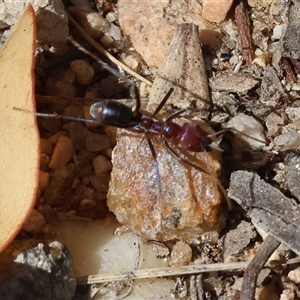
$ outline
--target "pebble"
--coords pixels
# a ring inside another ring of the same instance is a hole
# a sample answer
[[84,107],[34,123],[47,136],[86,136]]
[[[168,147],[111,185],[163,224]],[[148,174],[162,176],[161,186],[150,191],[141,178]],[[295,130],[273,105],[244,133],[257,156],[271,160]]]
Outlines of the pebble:
[[219,1],[211,0],[204,0],[202,5],[203,5],[202,17],[206,20],[212,22],[220,22],[224,21],[234,1],[232,0],[217,0]]
[[117,141],[116,138],[117,132],[117,128],[112,126],[105,126],[105,132],[107,136],[108,136],[110,141],[112,145],[116,145]]
[[75,73],[75,78],[77,82],[78,83],[82,85],[88,85],[92,83],[93,78],[94,74],[94,70],[92,66],[87,62],[85,60],[79,59],[81,60],[73,60],[70,65],[71,66],[71,70]]
[[300,267],[297,268],[289,272],[287,276],[289,280],[290,280],[296,284],[300,284]]
[[75,151],[71,140],[69,137],[61,136],[63,137],[60,137],[55,147],[49,163],[49,167],[53,169],[53,168],[57,169],[62,167],[67,164],[71,158],[75,155]]
[[238,150],[238,149],[243,150],[246,148],[254,150],[261,150],[266,144],[266,139],[263,126],[253,117],[242,113],[240,113],[229,121],[227,127],[235,129],[236,131],[233,130],[234,138],[232,142],[234,148]]
[[[49,0],[35,0],[29,2],[33,5],[34,9],[37,13],[36,17],[37,21],[37,39],[40,44],[45,44],[57,47],[62,45],[66,43],[66,40],[69,34],[68,23],[68,19],[64,7],[63,1],[59,0],[55,1]],[[2,0],[1,4],[0,15],[0,20],[4,20],[9,25],[15,24],[20,14],[24,9],[27,2],[17,1],[9,1],[3,2]]]
[[278,115],[275,112],[271,112],[266,118],[266,123],[265,123],[268,130],[268,136],[274,136],[278,134],[279,134],[280,128],[281,126],[279,125],[283,125],[283,119]]
[[92,199],[85,199],[81,200],[81,201],[79,205],[78,210],[79,211],[84,211],[92,208],[96,206],[96,201]]
[[224,253],[228,255],[234,255],[240,253],[250,242],[255,236],[256,238],[256,233],[253,227],[250,223],[245,221],[241,221],[241,223],[236,227],[238,228],[229,231],[226,235],[224,241]]
[[103,134],[93,133],[89,132],[86,137],[85,145],[87,150],[91,152],[95,152],[100,151],[111,146],[108,136]]
[[62,113],[63,115],[70,116],[74,117],[83,118],[83,110],[82,106],[78,105],[69,105],[65,107]]
[[103,173],[99,174],[90,176],[90,181],[95,189],[99,192],[103,193],[107,193],[109,187],[110,175],[111,174],[106,173]]
[[123,58],[122,57],[122,62],[127,65],[130,69],[136,72],[139,72],[141,68],[141,61],[138,55],[137,55],[130,54]]
[[159,67],[166,55],[177,25],[184,23],[192,23],[198,26],[201,42],[205,45],[218,50],[221,33],[214,24],[205,21],[200,17],[202,12],[201,4],[197,1],[175,0],[177,1],[148,1],[118,0],[118,10],[119,22],[125,35],[129,35],[135,49],[143,58],[148,66],[155,68]]
[[282,152],[290,150],[295,150],[300,147],[300,137],[299,133],[293,130],[291,130],[274,138],[274,150]]
[[94,157],[93,163],[94,171],[96,175],[103,173],[104,173],[108,172],[112,170],[112,163],[105,157],[101,155],[100,155],[95,158]]
[[97,39],[101,38],[106,31],[107,33],[110,29],[110,23],[100,14],[95,11],[91,10],[81,10],[74,6],[70,6],[67,10],[70,14],[77,22],[92,38]]
[[192,258],[192,250],[190,246],[186,243],[181,241],[178,241],[174,246],[171,253],[171,261],[173,265],[180,266],[188,265],[191,262]]
[[75,97],[77,94],[77,90],[75,86],[75,74],[73,71],[69,70],[65,70],[65,71],[59,74],[55,75],[51,77],[48,77],[45,86],[45,94],[51,96],[56,96],[70,98]]
[[46,189],[49,183],[50,179],[50,174],[46,172],[40,171],[39,174],[39,188],[41,192],[44,192]]
[[36,210],[34,209],[29,217],[24,224],[22,228],[22,229],[28,233],[35,235],[37,235],[41,232],[44,227],[46,223],[46,221],[42,214],[41,214]]
[[82,124],[78,122],[73,122],[69,124],[68,128],[69,132],[69,136],[73,144],[75,150],[79,150],[84,147],[86,142],[86,138],[89,132],[89,130]]
[[41,139],[40,140],[40,147],[41,153],[48,154],[48,155],[52,153],[52,146],[51,142],[48,142],[50,141],[44,138],[43,138]]

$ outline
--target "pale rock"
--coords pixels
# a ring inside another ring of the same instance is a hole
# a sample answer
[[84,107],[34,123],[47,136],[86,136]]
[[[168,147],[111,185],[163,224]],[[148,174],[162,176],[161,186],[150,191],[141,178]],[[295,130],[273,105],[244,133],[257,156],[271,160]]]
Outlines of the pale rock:
[[110,161],[105,157],[101,155],[100,155],[95,158],[94,157],[93,164],[94,170],[96,175],[103,173],[105,173],[111,171],[112,167],[112,165]]
[[78,150],[82,148],[85,145],[87,134],[88,136],[89,130],[80,123],[78,122],[73,122],[69,124],[68,128],[69,132],[69,136],[73,144],[75,150]]
[[178,0],[174,1],[165,0],[159,1],[148,1],[118,0],[118,10],[119,22],[124,34],[129,35],[134,47],[150,67],[158,67],[166,56],[168,48],[174,34],[177,25],[185,23],[192,23],[198,26],[200,38],[202,43],[214,49],[218,49],[220,45],[221,33],[215,25],[206,21],[201,17],[202,9],[201,4],[197,1]]
[[234,1],[232,0],[217,0],[219,1],[213,0],[204,0],[203,2],[203,6],[202,17],[206,20],[210,21],[211,22],[220,22],[224,21]]
[[56,168],[54,169],[60,168],[67,164],[71,158],[75,155],[75,151],[71,140],[69,137],[62,136],[64,137],[60,137],[55,147],[49,163],[49,166],[51,169]]
[[64,6],[61,0],[41,0],[23,1],[19,1],[3,0],[0,4],[0,20],[4,20],[9,25],[15,24],[18,18],[20,13],[24,11],[29,1],[32,5],[36,13],[37,21],[37,38],[39,43],[54,46],[56,47],[66,43],[66,40],[69,34],[68,23],[68,19],[65,11]]
[[296,284],[300,284],[300,267],[297,268],[289,272],[287,278],[288,276],[288,279],[292,281]]
[[171,253],[171,261],[173,265],[180,266],[188,265],[191,262],[192,258],[192,250],[190,246],[186,243],[181,241],[178,241],[174,246]]
[[91,10],[81,10],[74,6],[72,6],[67,9],[70,14],[77,22],[92,38],[97,39],[101,38],[104,34],[110,30],[110,23],[100,14],[95,11]]
[[45,94],[51,96],[56,96],[70,98],[75,97],[77,93],[77,90],[75,86],[75,74],[73,71],[69,70],[65,70],[65,71],[59,74],[48,78],[45,85]]
[[75,78],[78,83],[82,85],[88,85],[92,83],[92,81],[94,74],[94,70],[92,66],[89,63],[82,59],[78,60],[73,60],[70,65],[71,66],[71,70],[75,73]]
[[90,176],[90,181],[95,189],[99,192],[104,193],[105,193],[108,191],[110,178],[110,174],[108,173],[103,173],[99,174]]
[[300,147],[300,134],[297,132],[293,130],[292,130],[280,135],[274,139],[274,149],[277,151],[284,152],[282,151],[294,150]]
[[242,113],[240,113],[228,122],[227,127],[231,128],[233,129],[234,137],[232,142],[235,149],[243,150],[245,148],[256,150],[260,150],[266,145],[267,139],[266,139],[263,126],[253,117]]
[[49,183],[50,179],[50,175],[49,173],[40,171],[39,174],[39,188],[41,192],[45,191]]
[[279,134],[280,129],[280,125],[283,125],[283,119],[274,112],[272,112],[266,117],[266,121],[265,123],[268,130],[268,136],[274,136],[278,134]]
[[34,209],[29,217],[24,224],[22,228],[22,229],[28,233],[30,233],[36,235],[40,233],[44,227],[46,223],[45,219],[42,214],[41,214],[36,210]]
[[48,155],[52,153],[52,146],[51,142],[48,142],[50,141],[44,138],[43,137],[40,141],[40,147],[41,153],[48,154]]

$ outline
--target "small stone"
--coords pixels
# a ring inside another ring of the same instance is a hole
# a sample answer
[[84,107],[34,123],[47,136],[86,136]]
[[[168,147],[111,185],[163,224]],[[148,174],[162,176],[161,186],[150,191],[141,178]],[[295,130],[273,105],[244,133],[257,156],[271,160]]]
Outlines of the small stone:
[[[79,105],[69,105],[65,107],[62,113],[63,115],[70,116],[74,117],[83,118],[83,107]],[[66,123],[65,125],[67,125]]]
[[90,176],[90,181],[94,187],[98,192],[105,193],[108,191],[110,178],[110,174],[108,173],[103,173],[99,174]]
[[75,166],[74,164],[68,163],[63,167],[59,169],[53,169],[51,172],[51,179],[43,196],[45,200],[45,203],[50,205],[54,207],[60,202],[60,198],[61,187],[64,183],[67,178],[74,172]]
[[101,151],[102,156],[103,155],[111,161],[112,157],[112,155],[113,149],[111,148],[107,148]]
[[116,145],[117,141],[116,138],[117,132],[117,128],[112,126],[105,126],[105,132],[107,136],[108,136],[110,141],[112,145]]
[[253,227],[250,223],[245,221],[241,221],[241,223],[236,227],[238,228],[229,231],[226,235],[224,242],[224,252],[228,255],[232,255],[236,254],[241,253],[244,248],[250,243],[251,239],[255,237],[256,233]]
[[48,78],[45,85],[45,95],[64,97],[71,98],[76,96],[77,92],[77,90],[75,86],[75,74],[72,70],[67,70],[59,74]]
[[79,205],[78,210],[79,211],[83,211],[88,210],[96,206],[96,201],[92,199],[85,199],[81,200],[81,201]]
[[105,157],[101,155],[100,155],[95,158],[94,157],[93,163],[94,171],[96,175],[103,173],[105,173],[111,171],[112,167],[112,163]]
[[276,40],[280,40],[283,35],[283,33],[285,29],[286,25],[284,24],[277,24],[279,25],[275,25],[273,29],[273,33],[271,37],[271,40],[274,41]]
[[190,246],[184,242],[180,241],[178,241],[174,246],[171,253],[171,261],[173,265],[180,266],[188,265],[191,262],[192,258],[192,250]]
[[49,183],[50,179],[50,175],[49,173],[40,171],[39,174],[39,188],[41,192],[44,192],[46,189]]
[[227,127],[233,128],[234,137],[232,141],[233,147],[237,150],[251,149],[254,150],[261,150],[266,144],[266,139],[263,126],[253,117],[242,113],[240,113],[229,121]]
[[75,78],[78,83],[82,85],[88,85],[92,83],[92,81],[94,74],[94,70],[92,66],[87,62],[86,61],[81,59],[82,60],[73,60],[70,65],[71,66],[71,70],[75,73]]
[[274,112],[272,112],[266,117],[266,121],[265,123],[268,130],[268,136],[274,136],[278,134],[280,130],[281,125],[283,125],[283,119]]
[[18,255],[14,261],[10,266],[5,278],[3,278],[0,288],[0,299],[38,299],[49,300],[53,299],[60,300],[69,300],[73,299],[76,287],[76,277],[72,267],[72,263],[68,249],[63,245],[56,241],[46,244],[39,243],[36,247],[27,249]]
[[55,147],[49,163],[49,167],[57,169],[62,167],[67,164],[71,158],[75,155],[75,151],[71,140],[69,137],[64,136],[59,138],[58,142]]
[[42,214],[41,214],[36,210],[34,209],[29,217],[24,224],[22,228],[22,229],[28,233],[35,235],[39,234],[42,230],[44,227],[46,223],[45,219]]
[[107,136],[103,134],[93,133],[89,132],[87,135],[85,145],[86,145],[86,149],[91,152],[95,152],[100,151],[111,146],[108,136]]
[[299,133],[293,130],[291,130],[274,138],[274,150],[282,152],[290,150],[295,150],[300,147],[300,137]]
[[141,61],[139,56],[138,55],[134,55],[130,54],[123,58],[122,59],[123,63],[127,65],[128,67],[136,72],[139,72],[141,68]]
[[60,137],[65,136],[67,136],[67,132],[63,130],[57,132],[49,138],[48,141],[53,145],[57,144]]
[[42,117],[38,119],[38,122],[41,127],[45,129],[51,133],[55,133],[61,129],[61,120],[56,118],[46,118]]
[[45,219],[47,223],[48,223],[52,226],[57,226],[61,223],[60,222],[59,216],[57,211],[49,206],[50,205],[44,204],[39,204],[37,208],[37,211],[44,216]]
[[289,277],[287,278],[296,284],[300,284],[300,267],[296,268],[296,269],[289,272],[287,277]]
[[95,39],[98,39],[102,37],[104,33],[109,31],[110,27],[110,23],[100,14],[95,11],[91,10],[81,10],[74,6],[68,7],[68,11],[71,15],[90,36]]
[[233,3],[233,0],[217,0],[219,1],[211,0],[204,0],[202,6],[203,4],[202,17],[205,19],[211,22],[220,22],[224,21]]
[[52,153],[52,145],[50,141],[49,143],[49,140],[42,138],[40,141],[40,145],[41,153],[43,153],[48,154],[48,155]]
[[89,130],[80,123],[78,122],[73,122],[69,124],[68,128],[69,132],[69,136],[73,144],[75,150],[80,150],[84,146],[86,142],[86,138],[89,132]]

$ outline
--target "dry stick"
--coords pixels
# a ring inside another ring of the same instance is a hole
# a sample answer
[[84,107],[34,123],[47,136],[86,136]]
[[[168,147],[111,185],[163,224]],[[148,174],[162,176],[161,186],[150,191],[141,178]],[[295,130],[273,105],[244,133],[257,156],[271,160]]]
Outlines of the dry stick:
[[126,72],[134,77],[150,86],[152,85],[152,82],[151,82],[135,72],[129,68],[124,64],[118,60],[113,56],[99,44],[75,21],[70,15],[70,14],[66,12],[67,15],[71,23],[82,36],[103,55],[106,57],[115,64],[121,68]]
[[235,11],[235,19],[238,30],[242,52],[243,59],[244,59],[247,66],[251,65],[254,57],[254,53],[252,40],[251,33],[251,28],[250,19],[247,11],[245,5],[244,0],[241,0],[239,4],[236,6]]
[[282,67],[286,74],[286,79],[288,83],[293,83],[297,82],[297,78],[294,72],[290,63],[289,59],[285,57],[283,57],[282,60]]
[[243,283],[240,296],[240,300],[250,300],[254,299],[255,292],[257,279],[259,273],[268,259],[280,244],[280,243],[276,238],[269,234],[264,241],[254,257],[246,269],[244,274]]
[[104,274],[91,275],[77,279],[77,284],[93,284],[105,282],[125,280],[132,279],[142,279],[147,278],[166,277],[171,276],[193,274],[197,274],[206,272],[219,271],[242,270],[246,268],[248,264],[247,262],[239,262],[235,263],[226,263],[208,264],[188,266],[176,267],[170,267],[149,269],[139,270],[127,272],[123,272]]

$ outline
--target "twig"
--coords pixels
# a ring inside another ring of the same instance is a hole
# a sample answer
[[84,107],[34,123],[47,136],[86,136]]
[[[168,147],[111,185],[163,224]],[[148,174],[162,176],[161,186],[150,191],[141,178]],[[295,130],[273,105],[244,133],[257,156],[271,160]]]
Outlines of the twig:
[[250,19],[245,7],[244,1],[242,0],[241,0],[239,4],[236,6],[235,11],[235,19],[238,29],[238,30],[242,52],[243,59],[244,59],[247,66],[251,65],[254,57],[253,42],[252,44],[251,32]]
[[178,275],[197,274],[206,272],[219,271],[242,270],[246,268],[248,264],[247,262],[238,262],[234,263],[226,263],[208,264],[188,266],[176,267],[170,267],[150,269],[139,270],[127,272],[114,273],[91,275],[86,277],[78,278],[77,283],[80,284],[92,284],[112,281],[116,281],[132,279],[154,278],[157,277],[166,277]]
[[124,64],[118,60],[93,39],[71,16],[68,12],[67,15],[71,23],[82,36],[103,55],[106,57],[115,64],[119,66],[121,68],[126,72],[134,77],[139,80],[144,82],[145,83],[150,86],[152,85],[152,82],[151,82],[135,72],[129,68]]
[[245,271],[244,276],[243,283],[240,296],[240,300],[250,300],[254,299],[254,297],[256,286],[257,278],[260,271],[268,259],[280,244],[280,243],[274,236],[268,235],[252,260],[249,264]]
[[292,83],[298,82],[295,74],[291,66],[290,62],[288,58],[283,57],[282,60],[282,67],[285,72],[286,76],[286,78],[287,82]]

